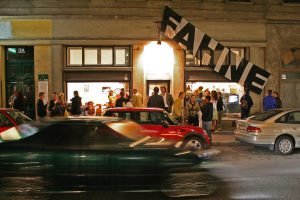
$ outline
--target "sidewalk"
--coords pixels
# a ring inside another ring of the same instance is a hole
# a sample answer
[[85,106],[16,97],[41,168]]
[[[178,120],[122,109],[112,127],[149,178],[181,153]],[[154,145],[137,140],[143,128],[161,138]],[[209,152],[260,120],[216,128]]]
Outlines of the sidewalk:
[[243,144],[236,140],[234,136],[235,124],[232,124],[232,120],[231,122],[230,120],[226,121],[224,119],[223,124],[223,130],[221,131],[216,131],[212,133],[212,146],[228,146],[241,145]]

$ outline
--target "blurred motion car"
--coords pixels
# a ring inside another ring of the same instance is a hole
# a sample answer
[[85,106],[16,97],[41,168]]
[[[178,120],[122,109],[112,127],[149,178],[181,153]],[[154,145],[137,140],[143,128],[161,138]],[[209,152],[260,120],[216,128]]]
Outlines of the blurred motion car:
[[300,147],[300,109],[276,109],[256,114],[245,120],[238,120],[235,135],[236,139],[248,143],[259,146],[269,147],[270,149],[282,154],[288,154],[292,153],[293,149]]
[[168,141],[162,138],[156,138],[144,135],[139,133],[141,128],[137,123],[117,118],[74,118],[76,117],[45,122],[38,122],[28,125],[26,129],[20,130],[22,134],[27,136],[15,141],[8,141],[0,144],[0,173],[1,191],[11,191],[5,187],[8,185],[16,185],[15,180],[26,180],[30,179],[30,191],[34,190],[35,186],[38,190],[55,191],[79,191],[102,190],[134,191],[143,189],[150,190],[159,187],[159,183],[170,169],[193,166],[202,160],[201,153],[186,151],[176,148],[176,141]]
[[22,124],[29,122],[32,122],[32,120],[28,117],[17,110],[8,108],[0,108],[0,141],[7,140],[11,140],[20,139],[20,137],[16,128],[17,127]]
[[196,151],[210,148],[211,144],[211,136],[207,134],[205,130],[199,127],[188,125],[180,125],[169,113],[162,109],[158,108],[112,108],[107,110],[104,114],[104,116],[112,116],[134,121],[141,125],[145,129],[144,133],[150,136],[161,137],[178,141],[182,143],[181,147],[188,150],[192,150]]

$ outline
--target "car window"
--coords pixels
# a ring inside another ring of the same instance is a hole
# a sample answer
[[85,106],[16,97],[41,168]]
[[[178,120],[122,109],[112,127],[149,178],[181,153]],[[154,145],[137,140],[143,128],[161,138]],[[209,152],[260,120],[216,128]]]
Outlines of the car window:
[[276,123],[286,123],[287,122],[288,114],[285,115],[281,117],[276,120]]
[[161,112],[141,112],[137,113],[136,117],[136,121],[140,124],[149,124],[160,125],[163,120],[165,120],[165,117],[163,113]]
[[90,126],[83,124],[72,124],[74,123],[65,124],[61,123],[63,124],[55,124],[47,126],[42,128],[35,134],[29,137],[24,139],[26,144],[30,143],[29,144],[34,147],[51,148],[60,148],[62,147],[67,149],[68,148],[80,148],[80,146],[82,142],[82,135],[91,130],[95,129],[96,126]]
[[114,147],[112,148],[118,147],[119,144],[127,142],[129,143],[133,142],[133,140],[123,136],[107,126],[108,125],[100,125],[89,131],[84,134],[82,138],[82,146],[83,148],[92,149],[102,149],[108,147]]
[[9,127],[13,127],[14,125],[7,116],[0,112],[0,128],[2,126]]
[[287,121],[287,123],[292,124],[300,124],[300,112],[292,112],[290,113],[289,113]]
[[264,121],[284,111],[280,110],[270,110],[270,111],[259,113],[254,115],[249,118],[249,119],[259,121]]
[[10,117],[19,125],[25,123],[33,121],[25,115],[19,112],[13,111],[9,111],[7,112]]
[[110,116],[124,119],[129,120],[134,120],[134,113],[130,112],[108,112],[104,115],[106,116]]

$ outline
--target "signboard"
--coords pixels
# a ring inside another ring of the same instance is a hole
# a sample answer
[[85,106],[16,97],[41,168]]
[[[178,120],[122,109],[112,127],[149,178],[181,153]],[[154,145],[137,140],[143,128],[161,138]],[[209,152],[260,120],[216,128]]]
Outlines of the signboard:
[[[231,51],[229,49],[195,27],[194,25],[187,21],[181,16],[166,5],[164,12],[161,30],[163,34],[176,42],[183,48],[190,53],[199,59],[201,59],[197,53],[200,49],[207,48],[213,51],[217,49],[221,51],[220,55],[217,59],[216,65],[214,67],[214,71],[219,74],[223,76],[231,81],[239,83],[253,92],[260,94],[266,83],[270,75],[270,73],[248,61]],[[234,64],[225,65],[224,62],[229,55],[236,56],[236,63]],[[207,62],[212,58],[209,54],[205,53],[203,56],[203,60]]]
[[48,74],[38,74],[38,92],[41,93],[39,92],[44,92],[45,94],[44,103],[45,105],[48,101]]

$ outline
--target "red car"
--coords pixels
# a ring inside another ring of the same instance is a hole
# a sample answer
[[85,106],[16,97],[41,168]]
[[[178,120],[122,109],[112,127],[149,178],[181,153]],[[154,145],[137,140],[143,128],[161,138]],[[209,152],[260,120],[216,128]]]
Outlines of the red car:
[[196,126],[186,125],[179,125],[178,123],[169,113],[162,109],[158,108],[112,108],[107,110],[104,114],[104,116],[112,116],[134,121],[141,125],[145,130],[146,134],[150,136],[161,137],[178,141],[182,141],[182,147],[188,149],[196,150],[209,148],[211,145],[211,137],[201,128]]
[[19,135],[17,129],[16,131],[16,127],[24,123],[32,121],[30,118],[18,111],[14,109],[4,108],[0,108],[0,141],[11,140],[20,139],[21,136]]

